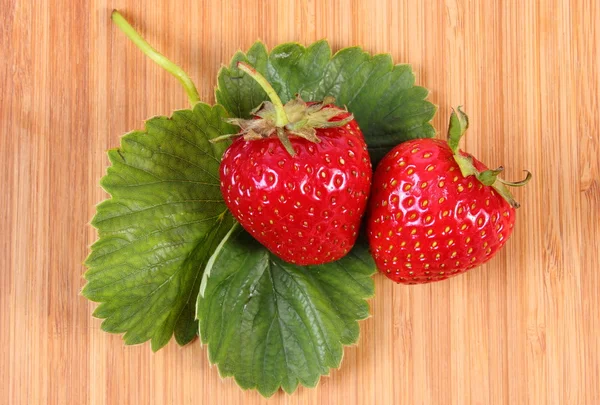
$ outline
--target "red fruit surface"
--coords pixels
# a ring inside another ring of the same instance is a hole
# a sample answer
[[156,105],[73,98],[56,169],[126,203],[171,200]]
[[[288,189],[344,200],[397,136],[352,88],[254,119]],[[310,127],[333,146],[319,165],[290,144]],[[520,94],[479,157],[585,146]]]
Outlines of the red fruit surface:
[[[289,137],[297,155],[292,158],[276,137],[253,140],[236,139],[224,154],[220,167],[221,189],[227,206],[243,227],[255,238],[277,256],[288,262],[301,265],[321,264],[339,259],[348,253],[355,243],[366,206],[371,184],[372,169],[364,138],[356,122],[352,120],[344,126],[316,130],[321,143],[314,143],[298,137]],[[341,120],[350,114],[344,113],[332,120]]]
[[[400,144],[387,154],[379,164],[374,176],[367,229],[372,254],[380,271],[395,282],[410,284],[424,283],[446,279],[480,265],[491,259],[506,242],[512,233],[515,209],[491,187],[482,185],[474,176],[463,176],[447,143],[437,139],[420,139]],[[480,171],[488,169],[480,162],[473,158],[474,166]]]

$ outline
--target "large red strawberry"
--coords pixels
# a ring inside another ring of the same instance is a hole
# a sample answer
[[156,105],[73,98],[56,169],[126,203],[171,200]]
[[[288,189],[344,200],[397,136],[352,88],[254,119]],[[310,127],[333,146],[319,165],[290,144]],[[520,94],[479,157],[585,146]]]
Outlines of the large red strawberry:
[[451,116],[448,142],[434,139],[419,139],[400,144],[387,154],[379,164],[374,176],[367,228],[371,252],[380,271],[395,282],[411,284],[432,282],[445,279],[480,265],[491,259],[506,242],[512,233],[515,219],[515,209],[518,205],[506,187],[524,185],[531,177],[529,173],[524,181],[517,183],[509,183],[497,178],[502,169],[491,170],[470,155],[458,150],[458,143],[468,126],[468,119],[460,109]]
[[253,112],[254,118],[249,120],[232,119],[231,122],[241,127],[241,131],[224,155],[220,167],[221,189],[227,206],[243,227],[273,253],[288,262],[303,265],[320,264],[336,260],[346,255],[355,243],[371,186],[371,164],[363,136],[351,113],[332,105],[332,98],[316,103],[306,103],[298,97],[283,105],[273,89],[263,77],[248,65],[241,63],[237,66],[253,77],[266,91],[272,102],[264,102]]

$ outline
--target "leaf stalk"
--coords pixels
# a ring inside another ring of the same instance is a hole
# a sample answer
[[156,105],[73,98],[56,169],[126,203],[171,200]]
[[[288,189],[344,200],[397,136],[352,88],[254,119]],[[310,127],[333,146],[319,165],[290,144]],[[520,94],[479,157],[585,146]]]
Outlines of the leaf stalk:
[[200,101],[199,93],[191,79],[183,69],[160,53],[153,48],[129,23],[118,10],[114,10],[111,15],[111,19],[117,26],[142,52],[177,79],[182,84],[192,107]]

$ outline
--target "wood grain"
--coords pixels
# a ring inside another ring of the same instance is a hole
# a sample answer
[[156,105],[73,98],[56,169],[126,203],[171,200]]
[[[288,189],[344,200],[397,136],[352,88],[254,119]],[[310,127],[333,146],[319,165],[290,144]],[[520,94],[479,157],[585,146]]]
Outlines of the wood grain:
[[[594,0],[479,1],[475,0],[418,1],[404,0],[261,1],[257,0],[139,1],[0,0],[0,404],[257,404],[261,403],[304,404],[600,404],[600,264],[598,250],[600,235],[600,103],[600,4]],[[433,124],[443,134],[451,106],[463,104],[473,123],[464,147],[492,166],[505,164],[508,177],[517,178],[526,167],[536,175],[533,183],[516,193],[523,206],[518,212],[517,228],[505,249],[491,263],[464,276],[432,285],[403,288],[376,276],[377,296],[371,300],[372,317],[362,323],[360,345],[346,349],[343,366],[322,380],[318,389],[299,389],[292,397],[280,392],[267,402],[254,392],[242,392],[231,379],[221,380],[198,342],[182,348],[173,343],[154,355],[148,344],[125,348],[120,337],[101,332],[100,321],[91,317],[94,306],[81,297],[83,262],[96,235],[88,224],[97,203],[107,197],[97,184],[108,164],[105,150],[118,144],[121,134],[142,127],[145,118],[188,106],[178,83],[146,58],[109,22],[110,10],[118,7],[156,47],[182,65],[197,82],[202,99],[212,103],[217,70],[237,49],[246,49],[259,37],[271,47],[286,40],[307,43],[327,37],[335,48],[358,44],[371,52],[390,52],[396,61],[413,64],[418,83],[431,89],[430,100],[440,107]]]

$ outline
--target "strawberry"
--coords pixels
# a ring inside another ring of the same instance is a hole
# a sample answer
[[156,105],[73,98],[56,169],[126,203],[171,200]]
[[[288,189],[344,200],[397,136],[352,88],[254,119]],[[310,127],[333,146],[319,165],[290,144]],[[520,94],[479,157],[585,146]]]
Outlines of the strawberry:
[[400,144],[387,154],[380,163],[375,173],[367,223],[367,230],[371,250],[378,268],[389,278],[399,283],[411,284],[424,283],[446,279],[487,262],[501,249],[512,233],[515,220],[515,209],[518,205],[506,186],[522,186],[532,177],[529,171],[525,180],[517,183],[509,183],[497,178],[503,167],[491,171],[482,163],[468,154],[458,150],[458,143],[468,126],[468,118],[460,109],[451,116],[448,142],[435,139],[419,139]]
[[371,186],[372,169],[366,145],[361,131],[350,113],[333,105],[331,97],[320,102],[306,103],[298,97],[283,105],[272,88],[262,76],[247,64],[239,63],[239,68],[253,77],[265,90],[272,101],[261,104],[253,113],[254,117],[250,120],[232,119],[228,121],[241,127],[241,131],[223,156],[220,167],[221,190],[226,204],[234,216],[247,231],[274,254],[287,262],[302,265],[322,264],[339,259],[347,254],[355,243]]

